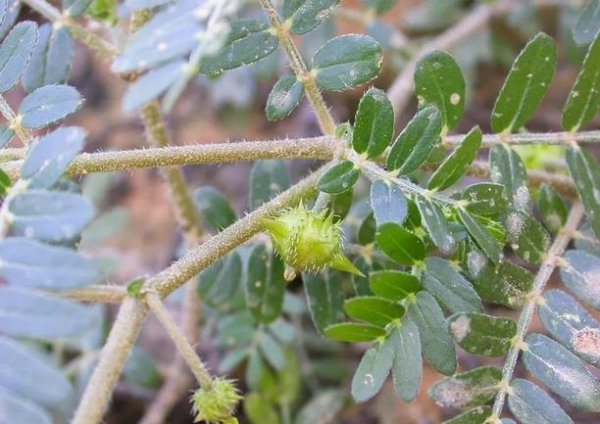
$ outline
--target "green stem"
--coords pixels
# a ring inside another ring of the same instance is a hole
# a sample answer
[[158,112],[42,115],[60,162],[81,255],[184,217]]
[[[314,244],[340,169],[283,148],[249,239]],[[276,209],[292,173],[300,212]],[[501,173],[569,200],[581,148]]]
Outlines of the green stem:
[[313,107],[323,134],[332,136],[335,134],[336,124],[328,108],[316,83],[315,76],[308,69],[304,61],[291,36],[288,23],[282,21],[271,0],[260,0],[261,5],[270,19],[277,36],[290,61],[290,65],[299,80],[303,82],[306,94]]
[[507,393],[510,389],[510,385],[519,354],[524,347],[524,338],[528,331],[537,304],[549,279],[557,266],[557,262],[564,252],[576,232],[579,225],[585,215],[582,203],[576,203],[572,207],[565,225],[555,239],[534,280],[531,292],[527,295],[527,300],[522,310],[517,326],[517,332],[512,342],[512,346],[507,355],[503,370],[503,374],[493,406],[492,414],[486,423],[493,424],[499,424]]
[[262,219],[272,215],[287,207],[292,206],[315,191],[315,185],[319,178],[330,166],[326,165],[318,170],[275,198],[223,230],[218,235],[208,239],[200,246],[190,251],[180,259],[148,281],[147,286],[150,291],[155,291],[164,297],[176,289],[220,258],[238,246],[244,243],[257,233],[262,230]]
[[[91,153],[84,153],[76,157],[66,172],[71,176],[84,175],[92,173],[119,171],[136,169],[217,163],[226,163],[272,159],[316,159],[327,160],[333,157],[332,137],[317,137],[285,140],[244,142],[160,147],[122,151]],[[3,155],[4,151],[0,149],[0,162],[17,158],[22,159],[26,154],[26,149],[11,149]],[[17,161],[2,164],[2,169],[14,179],[19,177],[22,163]]]
[[80,289],[76,289],[60,292],[52,292],[52,294],[70,299],[71,300],[83,302],[94,302],[117,303],[121,303],[127,296],[127,292],[124,287],[103,285],[93,285]]
[[133,298],[127,298],[122,304],[106,342],[101,351],[100,358],[89,381],[71,424],[93,424],[100,423],[122,371],[127,358],[136,341],[147,315],[147,308],[145,304]]
[[[148,281],[146,291],[141,294],[158,293],[162,298],[166,296],[223,256],[245,242],[262,229],[262,219],[296,203],[313,191],[317,180],[329,167],[324,166],[292,187],[188,253],[169,267]],[[78,407],[72,424],[95,424],[100,422],[122,371],[126,359],[143,325],[147,312],[147,307],[136,299],[127,297],[120,309],[101,354],[99,362],[94,371]]]
[[402,191],[410,195],[417,194],[421,195],[447,205],[457,206],[457,202],[449,197],[439,193],[433,193],[406,179],[397,177],[392,173],[382,168],[376,164],[370,161],[357,161],[359,168],[363,171],[364,175],[372,181],[380,180],[384,180],[392,183],[399,187]]
[[[588,131],[576,133],[568,132],[544,133],[530,133],[508,134],[484,134],[482,146],[489,148],[497,144],[518,145],[551,145],[570,146],[573,142],[580,143],[600,143],[600,131]],[[461,143],[465,136],[463,135],[451,135],[444,138],[444,145],[456,145]]]
[[152,312],[165,329],[175,344],[177,348],[178,353],[182,356],[194,375],[200,386],[209,390],[212,384],[212,377],[192,346],[188,341],[168,312],[160,298],[157,294],[149,293],[146,297],[147,303]]

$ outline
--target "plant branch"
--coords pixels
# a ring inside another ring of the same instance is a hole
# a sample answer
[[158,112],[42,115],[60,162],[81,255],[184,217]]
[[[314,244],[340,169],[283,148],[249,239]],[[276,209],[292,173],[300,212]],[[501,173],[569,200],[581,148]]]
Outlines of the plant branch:
[[130,352],[138,336],[147,315],[147,308],[144,303],[136,299],[129,297],[123,302],[106,342],[102,349],[99,361],[88,383],[71,424],[95,424],[101,422],[103,416]]
[[434,50],[446,50],[466,39],[486,26],[494,15],[507,12],[513,4],[518,4],[510,0],[499,0],[491,4],[480,5],[473,8],[471,12],[455,25],[423,45],[422,47],[404,67],[402,71],[396,78],[388,90],[388,96],[395,109],[395,113],[397,118],[402,115],[412,96],[413,92],[413,77],[418,61],[425,55]]
[[52,22],[60,22],[66,27],[74,38],[85,44],[91,49],[95,51],[105,58],[112,59],[117,53],[116,48],[104,39],[76,23],[71,17],[64,15],[56,8],[44,0],[20,0],[24,3]]
[[534,280],[532,290],[528,295],[517,325],[517,332],[514,338],[503,369],[503,376],[499,386],[499,390],[495,398],[492,414],[486,422],[492,424],[499,424],[507,392],[508,392],[520,351],[524,348],[524,339],[530,325],[537,304],[549,279],[557,266],[557,261],[563,254],[568,245],[575,234],[580,223],[584,217],[584,209],[582,204],[578,202],[572,206],[568,219],[564,227],[558,234],[540,267]]
[[[484,134],[482,147],[489,148],[497,144],[516,145],[531,145],[535,144],[542,145],[551,145],[570,146],[573,142],[582,143],[600,143],[600,131],[586,131],[577,133],[569,132],[561,132],[506,134]],[[463,135],[451,135],[445,137],[443,141],[446,147],[456,145],[461,143],[465,136]]]
[[[217,235],[209,239],[148,281],[144,293],[156,293],[163,297],[169,294],[224,255],[248,240],[262,229],[261,219],[297,203],[302,198],[314,192],[316,181],[329,167],[325,165],[290,188],[245,217],[230,226]],[[147,314],[147,307],[134,298],[127,298],[123,303],[112,328],[105,346],[102,350],[100,360],[86,388],[72,424],[95,424],[100,422],[122,370],[126,359],[138,335]]]
[[165,329],[175,344],[179,353],[184,359],[194,375],[200,386],[204,388],[210,388],[212,384],[212,378],[205,366],[198,356],[193,348],[170,315],[158,295],[153,293],[148,293],[146,299],[149,307],[153,313]]
[[[577,198],[577,192],[574,182],[568,176],[556,173],[552,173],[536,170],[527,170],[528,182],[530,186],[537,188],[544,184],[547,184],[553,187],[557,192],[570,198]],[[474,177],[483,178],[489,177],[490,169],[488,162],[476,161],[467,168],[467,174]]]
[[[333,155],[332,137],[323,137],[292,139],[269,141],[261,141],[160,147],[96,153],[83,153],[76,157],[67,170],[68,175],[72,176],[83,175],[91,173],[105,172],[184,165],[193,165],[213,163],[225,163],[271,159],[331,159]],[[19,178],[21,162],[12,162],[2,164],[2,169],[15,179]],[[16,157],[23,158],[26,153],[26,149],[13,149],[5,154],[7,158]],[[3,150],[0,150],[0,159],[2,156]]]
[[83,302],[94,302],[117,303],[121,303],[127,296],[127,291],[124,287],[103,285],[93,285],[80,289],[76,289],[59,292],[52,292],[52,294],[70,299],[71,300]]
[[313,107],[323,134],[332,136],[335,134],[336,124],[328,108],[316,83],[315,77],[309,70],[304,61],[291,36],[288,23],[282,21],[271,0],[260,0],[261,5],[270,19],[277,36],[290,61],[290,65],[298,80],[303,82],[306,94]]
[[202,245],[190,251],[180,259],[148,281],[147,288],[151,291],[155,291],[164,297],[232,250],[247,241],[262,229],[262,219],[272,215],[299,202],[303,198],[315,192],[315,185],[321,175],[328,169],[330,165],[325,165],[298,183],[275,198],[223,230],[217,235],[206,240]]

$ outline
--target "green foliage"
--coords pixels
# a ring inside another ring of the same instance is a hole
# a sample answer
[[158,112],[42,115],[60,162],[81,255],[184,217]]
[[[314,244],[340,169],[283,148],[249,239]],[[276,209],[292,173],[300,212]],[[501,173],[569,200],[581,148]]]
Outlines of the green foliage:
[[521,129],[533,115],[546,93],[553,78],[556,64],[556,50],[553,39],[546,34],[540,33],[526,45],[519,56],[515,61],[496,102],[492,115],[491,125],[494,132],[512,132]]
[[373,38],[363,35],[343,35],[331,39],[316,52],[312,60],[316,81],[319,87],[328,90],[342,90],[366,83],[373,79],[379,72],[383,58],[383,53],[380,45]]
[[434,51],[423,58],[417,63],[414,76],[415,84],[415,92],[418,97],[420,106],[435,105],[441,113],[443,123],[445,130],[454,128],[463,115],[465,106],[465,81],[460,68],[452,56],[444,52],[438,51]]
[[390,170],[397,171],[398,174],[407,174],[415,170],[422,165],[433,148],[439,141],[443,123],[441,114],[435,106],[428,106],[419,111],[395,140],[387,159],[387,166]]
[[356,152],[361,154],[366,153],[367,157],[372,158],[379,156],[387,147],[391,142],[394,130],[394,114],[392,106],[385,93],[381,90],[374,88],[370,88],[362,97],[357,110],[355,119],[354,128],[352,135],[352,147]]
[[290,75],[282,77],[273,87],[269,95],[265,109],[267,118],[272,121],[280,120],[290,115],[300,102],[304,96],[304,84],[298,80],[296,76]]

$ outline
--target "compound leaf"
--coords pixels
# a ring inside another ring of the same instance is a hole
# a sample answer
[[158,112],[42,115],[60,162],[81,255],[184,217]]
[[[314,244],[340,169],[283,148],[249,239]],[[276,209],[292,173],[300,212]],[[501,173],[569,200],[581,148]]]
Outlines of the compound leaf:
[[441,373],[446,375],[450,375],[454,373],[457,365],[455,347],[450,335],[447,323],[442,311],[435,299],[426,292],[422,291],[417,293],[416,298],[416,302],[412,303],[408,306],[408,316],[414,321],[418,328],[424,357],[425,357],[432,366]]
[[387,166],[389,170],[396,171],[400,174],[407,174],[415,170],[424,163],[434,146],[439,143],[442,126],[442,117],[438,109],[434,106],[427,106],[419,111],[399,135],[396,139],[387,158]]
[[545,95],[554,75],[556,64],[556,49],[553,39],[544,33],[538,33],[524,48],[514,62],[507,78],[494,105],[491,122],[492,130],[497,133],[509,133],[522,128],[535,112]]
[[376,237],[377,243],[383,252],[388,256],[397,262],[404,265],[411,265],[421,261],[425,258],[425,248],[423,243],[419,237],[395,223],[388,222],[378,227]]
[[564,256],[565,263],[561,266],[560,271],[562,279],[566,286],[582,300],[600,311],[600,296],[598,280],[598,276],[600,276],[600,259],[596,256],[581,250],[569,250]]
[[437,299],[439,303],[443,305],[449,310],[453,312],[474,312],[483,310],[481,300],[471,284],[455,269],[449,261],[441,258],[430,257],[425,260],[426,268],[422,275],[422,286]]
[[363,402],[371,398],[378,393],[389,374],[394,360],[394,348],[389,339],[381,343],[378,343],[367,350],[359,364],[352,380],[352,395],[355,401],[359,402]]
[[0,46],[0,93],[6,92],[12,89],[18,82],[26,68],[38,38],[37,29],[37,23],[26,21],[20,23],[13,27]]
[[393,108],[385,92],[376,88],[370,88],[363,96],[360,101],[356,114],[354,128],[352,135],[352,146],[355,151],[360,154],[366,153],[368,158],[373,158],[379,156],[387,147],[391,142],[394,131],[395,120]]
[[63,247],[46,245],[32,240],[16,237],[12,237],[0,241],[0,274],[9,284],[22,287],[41,288],[59,290],[70,289],[80,287],[94,283],[99,279],[100,275],[99,271],[93,262],[79,255],[72,250]]
[[344,309],[349,317],[380,327],[384,327],[391,322],[402,317],[404,313],[404,307],[397,303],[381,298],[374,296],[360,296],[349,299],[344,302]]
[[459,145],[441,164],[432,175],[427,186],[431,190],[445,190],[460,180],[465,173],[468,167],[476,158],[482,143],[482,134],[479,127],[475,127],[468,133]]
[[498,390],[498,385],[502,378],[502,370],[491,366],[483,366],[442,379],[430,387],[429,392],[429,396],[439,405],[444,408],[460,409],[483,405],[492,400]]
[[348,160],[344,160],[327,170],[321,177],[317,183],[317,187],[319,190],[328,194],[336,195],[344,193],[352,189],[352,188],[357,181],[360,175],[359,171],[355,166],[353,162]]
[[342,90],[366,83],[376,77],[380,70],[383,57],[382,49],[378,42],[369,36],[363,35],[350,34],[336,37],[326,42],[316,53],[313,58],[313,71],[316,76],[316,82],[322,88],[328,90]]
[[83,148],[86,135],[85,131],[76,127],[61,127],[41,137],[33,146],[26,158],[21,170],[21,178],[28,181],[28,188],[48,188],[54,185],[58,181],[74,158]]
[[396,392],[404,401],[409,402],[415,399],[419,391],[421,385],[423,374],[423,369],[421,345],[419,331],[415,323],[410,318],[404,317],[400,325],[393,329],[389,337],[389,343],[391,343],[395,351],[392,373],[393,381]]
[[[564,107],[562,117],[562,126],[567,131],[576,131],[581,127],[590,122],[598,112],[600,108],[600,79],[600,30],[594,41],[590,46],[586,55],[580,72]],[[600,6],[598,6],[599,19],[600,21]],[[596,0],[596,4],[600,4]]]
[[600,368],[600,323],[579,304],[574,298],[559,290],[550,290],[544,294],[544,300],[539,307],[539,316],[545,327],[554,338],[588,363]]
[[398,186],[393,183],[383,180],[378,180],[372,183],[370,193],[370,203],[373,211],[376,224],[380,226],[387,222],[402,224],[406,218],[408,211],[408,206],[406,198]]
[[415,91],[421,107],[432,104],[436,106],[441,113],[445,129],[450,129],[454,128],[463,115],[465,106],[465,81],[461,69],[452,56],[442,51],[434,51],[421,58],[417,64],[414,75]]
[[329,16],[332,11],[338,4],[340,0],[285,0],[283,6],[283,17],[291,23],[290,28],[291,32],[300,35],[308,33],[314,29]]
[[294,75],[288,75],[280,78],[274,86],[269,94],[265,110],[268,120],[273,121],[278,121],[290,115],[304,97],[304,84]]
[[455,340],[462,348],[471,353],[479,355],[496,357],[504,355],[511,346],[511,342],[516,333],[517,327],[516,323],[510,319],[497,317],[480,313],[460,313],[453,315],[450,319],[450,330]]
[[237,215],[227,200],[215,187],[205,186],[196,190],[194,194],[194,200],[201,215],[208,223],[211,227],[219,231],[233,224],[237,219]]
[[509,393],[508,398],[508,405],[510,410],[521,422],[531,424],[573,424],[572,420],[554,400],[544,391],[536,385],[524,379],[514,379],[511,384],[512,389]]
[[59,26],[55,27],[48,23],[43,25],[39,29],[39,37],[28,66],[23,76],[23,85],[27,92],[31,92],[40,87],[51,84],[64,84],[67,80],[71,71],[73,55],[73,40],[66,26]]
[[62,119],[76,111],[82,105],[83,101],[82,97],[76,89],[67,85],[47,85],[35,90],[26,97],[22,102],[19,108],[19,113],[22,125],[28,128],[35,129],[46,126]]
[[580,409],[596,412],[600,412],[600,399],[598,392],[600,381],[588,370],[580,359],[560,344],[545,336],[538,334],[530,334],[525,340],[527,348],[523,353],[523,358],[526,369],[546,385],[552,391]]

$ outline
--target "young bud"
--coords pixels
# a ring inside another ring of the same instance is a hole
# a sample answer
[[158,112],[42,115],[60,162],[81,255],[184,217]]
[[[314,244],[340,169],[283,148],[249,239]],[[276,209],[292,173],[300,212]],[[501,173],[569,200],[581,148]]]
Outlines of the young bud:
[[275,247],[287,265],[289,271],[310,272],[317,272],[329,267],[359,275],[363,275],[345,255],[342,250],[343,241],[340,223],[333,223],[333,216],[325,211],[318,213],[308,210],[302,204],[297,207],[286,211],[276,218],[272,219],[263,219],[263,224],[271,238]]

